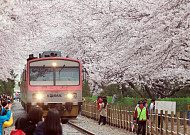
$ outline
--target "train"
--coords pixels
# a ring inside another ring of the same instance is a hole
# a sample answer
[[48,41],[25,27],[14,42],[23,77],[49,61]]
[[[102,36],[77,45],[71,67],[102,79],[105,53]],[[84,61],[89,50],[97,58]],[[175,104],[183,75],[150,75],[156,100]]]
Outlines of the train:
[[26,64],[22,72],[20,82],[19,82],[21,97],[21,103],[24,109],[28,112],[32,107],[37,106],[41,107],[43,110],[43,115],[46,116],[49,109],[52,108],[56,108],[59,112],[62,121],[67,121],[70,119],[74,119],[78,116],[82,102],[82,76],[81,63],[79,60],[67,58],[62,57],[60,51],[46,51],[39,55],[39,57],[34,57],[34,55],[30,54]]

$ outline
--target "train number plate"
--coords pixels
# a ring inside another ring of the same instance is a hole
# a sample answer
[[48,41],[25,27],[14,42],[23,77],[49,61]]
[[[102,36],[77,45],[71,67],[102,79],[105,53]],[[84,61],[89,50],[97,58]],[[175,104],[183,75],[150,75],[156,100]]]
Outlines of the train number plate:
[[47,97],[62,97],[62,95],[60,94],[47,94]]

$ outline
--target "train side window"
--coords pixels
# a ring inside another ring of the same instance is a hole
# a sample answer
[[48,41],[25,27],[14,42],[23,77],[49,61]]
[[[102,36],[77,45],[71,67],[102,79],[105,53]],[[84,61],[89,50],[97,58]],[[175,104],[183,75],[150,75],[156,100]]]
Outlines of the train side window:
[[24,70],[23,75],[23,81],[26,81],[26,70]]

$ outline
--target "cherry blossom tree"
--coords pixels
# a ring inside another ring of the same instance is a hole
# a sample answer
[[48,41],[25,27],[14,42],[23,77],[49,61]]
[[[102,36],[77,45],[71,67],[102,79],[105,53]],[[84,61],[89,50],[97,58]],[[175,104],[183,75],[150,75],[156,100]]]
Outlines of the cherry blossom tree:
[[[163,0],[159,1],[149,0],[72,0],[34,0],[22,1],[20,0],[16,9],[22,13],[14,17],[11,29],[7,31],[0,29],[1,39],[1,55],[0,77],[3,79],[9,77],[8,72],[9,68],[19,69],[23,66],[29,53],[37,54],[47,50],[60,50],[64,56],[81,60],[83,65],[87,72],[92,91],[98,92],[104,87],[112,83],[118,83],[122,86],[125,84],[133,88],[135,85],[139,85],[147,91],[151,98],[155,92],[164,97],[170,96],[184,87],[189,86],[190,64],[190,32],[189,28],[190,16],[190,2],[187,0]],[[3,17],[6,21],[10,19],[9,15],[5,15]]]

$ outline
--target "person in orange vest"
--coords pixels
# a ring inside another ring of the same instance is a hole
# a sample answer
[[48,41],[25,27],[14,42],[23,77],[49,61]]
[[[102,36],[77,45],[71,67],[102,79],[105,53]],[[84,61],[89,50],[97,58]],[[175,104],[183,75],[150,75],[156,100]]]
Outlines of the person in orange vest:
[[146,133],[146,121],[150,120],[149,119],[148,110],[144,105],[143,107],[143,101],[139,101],[139,107],[137,107],[136,111],[135,109],[134,123],[136,122],[138,125],[138,130],[137,135],[139,135],[142,128],[143,128],[143,132],[142,135],[145,135]]
[[98,103],[97,110],[101,109],[100,108],[100,106],[103,100],[102,99],[99,95],[96,101],[97,105]]

